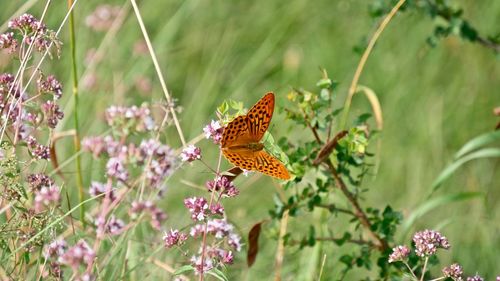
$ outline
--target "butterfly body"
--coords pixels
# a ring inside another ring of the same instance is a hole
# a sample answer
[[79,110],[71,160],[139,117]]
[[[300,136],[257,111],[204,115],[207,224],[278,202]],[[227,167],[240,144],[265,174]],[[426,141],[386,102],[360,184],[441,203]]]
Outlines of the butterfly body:
[[255,170],[271,176],[283,179],[289,179],[290,176],[286,168],[280,161],[264,151],[264,145],[260,142],[268,128],[274,111],[274,93],[268,93],[252,107],[246,115],[236,117],[225,127],[222,137],[221,146],[223,154],[231,163],[245,170]]

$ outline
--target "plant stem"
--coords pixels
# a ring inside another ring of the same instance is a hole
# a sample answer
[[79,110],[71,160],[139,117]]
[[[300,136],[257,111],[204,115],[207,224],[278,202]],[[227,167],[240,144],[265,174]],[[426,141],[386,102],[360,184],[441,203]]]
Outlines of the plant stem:
[[424,264],[421,275],[420,281],[423,281],[425,274],[428,261],[428,257],[426,257],[424,263]]
[[379,37],[393,17],[405,2],[407,0],[400,0],[383,20],[380,25],[371,38],[359,62],[352,81],[348,91],[348,95],[345,102],[341,120],[340,125],[341,130],[344,130],[346,127],[347,119],[353,97],[356,92],[359,79],[363,70],[367,60],[372,51],[375,44]]
[[[78,189],[79,199],[80,204],[84,201],[83,180],[81,166],[81,161],[80,152],[81,148],[80,145],[78,111],[79,102],[78,87],[78,80],[76,60],[76,46],[74,24],[74,20],[73,9],[70,8],[73,6],[73,0],[68,0],[68,8],[70,11],[69,20],[70,42],[71,55],[72,65],[72,74],[73,88],[72,88],[74,100],[74,126],[75,130],[74,143],[76,158],[76,181]],[[80,220],[85,227],[85,222],[84,218],[85,210],[84,204],[82,204],[80,210]]]

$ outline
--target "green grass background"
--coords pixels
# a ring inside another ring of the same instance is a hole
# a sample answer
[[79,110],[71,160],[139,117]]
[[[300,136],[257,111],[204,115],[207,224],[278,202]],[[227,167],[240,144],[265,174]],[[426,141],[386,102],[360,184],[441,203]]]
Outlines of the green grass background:
[[[324,67],[332,78],[340,82],[337,92],[338,108],[342,105],[356,66],[360,58],[352,49],[375,30],[376,22],[368,16],[368,1],[355,0],[349,1],[213,1],[185,0],[179,1],[141,1],[140,8],[166,78],[168,88],[183,110],[179,116],[185,136],[189,140],[200,134],[204,125],[214,118],[216,106],[228,98],[243,101],[248,108],[267,91],[276,91],[278,105],[284,105],[290,86],[312,89],[320,76],[319,67]],[[492,129],[499,120],[493,116],[492,109],[500,104],[500,63],[491,50],[454,37],[440,41],[436,48],[430,48],[425,42],[436,23],[424,14],[411,11],[396,16],[382,35],[369,59],[360,81],[377,93],[383,109],[384,126],[378,173],[365,181],[364,186],[369,189],[364,206],[383,207],[388,204],[408,215],[427,201],[431,184],[461,146],[474,137]],[[461,192],[482,192],[483,197],[438,206],[417,220],[406,237],[402,232],[398,237],[400,243],[409,243],[411,232],[427,228],[438,229],[449,238],[452,249],[439,255],[444,263],[459,262],[470,276],[476,272],[491,280],[500,273],[500,203],[500,177],[498,160],[479,160],[463,166],[433,197],[446,196]],[[104,133],[103,111],[111,104],[131,105],[146,101],[154,103],[164,98],[149,57],[132,57],[134,43],[142,36],[128,1],[107,1],[129,8],[127,19],[105,50],[105,57],[95,70],[100,87],[90,90],[81,87],[80,118],[83,135]],[[225,203],[229,218],[245,234],[256,221],[267,217],[267,210],[273,207],[272,196],[275,191],[271,179],[263,178],[255,182],[240,178],[236,183],[242,188],[240,196]],[[283,270],[284,280],[311,280],[317,274],[323,254],[327,257],[323,280],[333,280],[343,267],[337,260],[339,254],[352,252],[348,245],[341,248],[324,245],[300,252],[294,249],[287,250]],[[186,180],[202,185],[210,176],[203,166],[195,164],[175,174],[168,182],[168,191],[161,204],[169,214],[168,227],[186,226],[188,218],[181,199],[199,192],[180,182]],[[237,255],[236,265],[227,269],[230,280],[269,280],[272,276],[276,245],[268,231],[262,240],[262,250],[253,268],[247,269],[244,261],[245,253]],[[452,1],[465,9],[464,17],[484,35],[499,33],[500,1]],[[84,59],[87,51],[100,45],[106,33],[91,31],[85,24],[85,17],[102,1],[80,1],[75,9],[78,70],[81,75],[85,71]],[[43,66],[44,73],[54,73],[64,82],[67,120],[58,129],[72,129],[71,68],[67,25],[61,34],[64,45],[61,59],[51,61]],[[311,138],[308,131],[294,127],[280,115],[274,118],[272,130],[275,137],[286,135],[295,140]],[[151,229],[144,226],[127,235],[119,245],[127,245],[139,259],[149,253],[141,242]],[[159,267],[146,262],[131,277],[170,280],[169,275]],[[48,11],[46,23],[55,30],[64,16],[66,9],[64,1],[53,1]],[[0,23],[5,23],[25,1],[0,0]],[[95,178],[102,176],[101,163],[92,163],[89,156],[83,156],[85,187],[89,184],[91,175]],[[147,95],[137,93],[132,86],[138,74],[152,79],[153,91]],[[177,267],[187,258],[161,250],[154,257]],[[369,111],[369,105],[361,95],[354,98],[351,116]],[[206,162],[216,163],[216,147],[204,140],[201,144]],[[306,233],[309,222],[302,217],[290,220],[292,229]],[[173,126],[163,135],[174,148],[181,144]],[[60,143],[61,158],[70,157],[72,149],[71,139]],[[38,0],[29,11],[39,18],[45,2]],[[345,280],[355,280],[365,271],[357,270],[347,276]],[[121,263],[111,261],[110,267],[120,273]],[[336,218],[327,219],[332,229],[336,229]],[[2,62],[0,72],[14,71]],[[125,250],[108,247],[123,257]],[[74,164],[64,170],[70,175],[74,170]],[[290,58],[296,59],[297,66],[290,65]]]

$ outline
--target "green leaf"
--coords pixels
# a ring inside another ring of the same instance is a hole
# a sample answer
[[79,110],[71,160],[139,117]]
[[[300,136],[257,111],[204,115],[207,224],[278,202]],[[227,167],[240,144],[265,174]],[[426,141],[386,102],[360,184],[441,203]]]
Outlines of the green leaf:
[[457,159],[472,151],[489,144],[498,141],[500,141],[500,131],[492,131],[494,132],[489,132],[481,135],[473,139],[468,142],[456,153],[455,158]]
[[486,148],[481,150],[471,153],[463,157],[458,159],[450,164],[449,166],[444,169],[433,183],[432,186],[432,192],[436,191],[446,179],[447,179],[461,166],[467,162],[471,160],[485,158],[500,157],[500,148]]
[[212,268],[211,270],[206,273],[210,275],[211,275],[222,281],[228,281],[227,277],[224,274],[224,273],[216,268]]
[[469,200],[484,196],[484,194],[480,192],[459,192],[461,193],[447,194],[440,197],[434,198],[427,200],[422,204],[415,209],[402,225],[402,229],[405,237],[406,237],[409,230],[416,220],[423,216],[427,213],[436,208],[450,203]]
[[185,265],[181,267],[174,271],[176,272],[172,273],[174,274],[174,276],[180,275],[187,272],[192,271],[196,270],[195,269],[192,265]]

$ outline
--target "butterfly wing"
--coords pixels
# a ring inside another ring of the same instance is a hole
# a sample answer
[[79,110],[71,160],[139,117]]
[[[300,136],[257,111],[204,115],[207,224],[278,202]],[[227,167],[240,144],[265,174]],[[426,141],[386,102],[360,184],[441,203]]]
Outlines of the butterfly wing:
[[224,148],[232,146],[241,145],[247,144],[253,142],[249,133],[247,117],[245,116],[238,116],[229,123],[225,128],[222,135],[221,145],[223,149]]
[[255,167],[254,169],[258,171],[267,175],[281,179],[286,180],[290,179],[289,173],[285,166],[277,159],[263,150],[255,153]]
[[274,111],[274,93],[268,93],[253,106],[245,116],[239,116],[229,122],[223,132],[221,144],[223,149],[232,146],[245,145],[259,142],[268,128]]
[[259,142],[261,140],[268,128],[273,115],[275,100],[274,94],[271,92],[269,92],[254,105],[249,111],[246,116],[248,124],[248,128],[251,139],[255,142]]
[[254,170],[256,161],[255,160],[255,153],[249,150],[247,151],[237,150],[239,151],[232,151],[227,149],[223,149],[222,152],[226,159],[234,165],[242,169],[247,170]]

